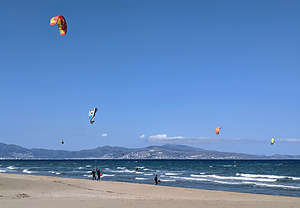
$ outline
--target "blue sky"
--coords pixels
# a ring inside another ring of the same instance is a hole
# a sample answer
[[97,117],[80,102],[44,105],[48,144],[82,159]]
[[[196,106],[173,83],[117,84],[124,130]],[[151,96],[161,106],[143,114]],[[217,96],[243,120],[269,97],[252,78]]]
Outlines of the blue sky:
[[[300,100],[299,96],[300,82],[300,22],[300,1],[197,1],[159,0],[71,1],[11,1],[2,1],[0,9],[1,34],[0,43],[0,127],[0,141],[30,147],[76,150],[105,145],[136,147],[158,144],[171,143],[192,145],[208,149],[259,154],[299,154],[300,142],[299,124],[300,120]],[[49,25],[50,18],[60,14],[64,15],[68,24],[68,34],[60,38],[57,28]],[[95,106],[99,108],[95,123],[91,126],[88,121],[88,110]],[[220,125],[224,128],[220,136],[215,136],[215,128]],[[279,140],[273,147],[269,145],[272,136]],[[64,138],[66,145],[59,145],[59,138]]]

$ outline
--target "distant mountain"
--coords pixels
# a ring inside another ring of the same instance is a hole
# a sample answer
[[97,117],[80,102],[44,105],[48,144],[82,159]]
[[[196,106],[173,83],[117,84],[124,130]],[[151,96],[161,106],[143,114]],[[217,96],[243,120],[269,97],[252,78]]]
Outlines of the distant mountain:
[[5,159],[80,159],[98,158],[101,159],[300,159],[300,156],[280,155],[266,156],[254,155],[238,153],[222,152],[206,150],[199,148],[182,145],[175,145],[151,146],[143,148],[132,148],[116,147],[108,146],[98,147],[94,149],[75,151],[54,150],[42,149],[29,149],[21,147],[16,145],[0,143],[0,158]]

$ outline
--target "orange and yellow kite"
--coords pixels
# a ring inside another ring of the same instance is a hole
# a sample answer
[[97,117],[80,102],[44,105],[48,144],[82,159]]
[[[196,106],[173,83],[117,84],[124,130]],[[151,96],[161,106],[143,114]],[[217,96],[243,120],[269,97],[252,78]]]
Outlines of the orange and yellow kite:
[[217,127],[216,129],[216,133],[218,136],[222,127]]
[[56,16],[51,18],[50,21],[50,25],[52,26],[57,25],[60,32],[61,37],[62,36],[66,35],[67,29],[67,25],[66,21],[64,17],[60,15],[61,16]]

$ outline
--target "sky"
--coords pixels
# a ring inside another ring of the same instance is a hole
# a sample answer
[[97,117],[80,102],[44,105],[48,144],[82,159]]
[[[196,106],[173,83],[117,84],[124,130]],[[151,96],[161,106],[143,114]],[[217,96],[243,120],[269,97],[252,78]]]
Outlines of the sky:
[[[258,154],[300,154],[300,135],[299,131],[300,117],[300,52],[300,2],[296,0],[230,0],[226,1],[180,0],[129,0],[69,1],[57,0],[33,1],[1,1],[0,15],[0,142],[19,145],[29,148],[39,148],[77,150],[106,145],[130,147],[140,147],[165,144],[184,144],[212,150]],[[49,25],[50,18],[60,14],[65,17],[68,25],[67,36],[60,36],[57,28]],[[89,124],[88,113],[94,106],[99,108],[93,125]],[[223,126],[220,135],[215,134],[216,126]],[[270,141],[274,136],[277,144],[271,146]],[[58,143],[63,137],[65,145]]]

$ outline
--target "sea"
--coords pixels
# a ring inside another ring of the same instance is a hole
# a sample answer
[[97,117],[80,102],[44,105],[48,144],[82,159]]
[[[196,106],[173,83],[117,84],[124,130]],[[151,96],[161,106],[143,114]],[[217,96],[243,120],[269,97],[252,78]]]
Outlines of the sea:
[[99,168],[103,174],[101,180],[106,181],[116,181],[146,184],[154,184],[154,178],[157,174],[160,181],[159,185],[163,186],[184,187],[199,189],[216,190],[262,194],[290,196],[300,197],[300,160],[124,160],[119,160],[0,160],[0,173],[28,174],[74,178],[80,178],[88,180],[92,180],[92,169]]

